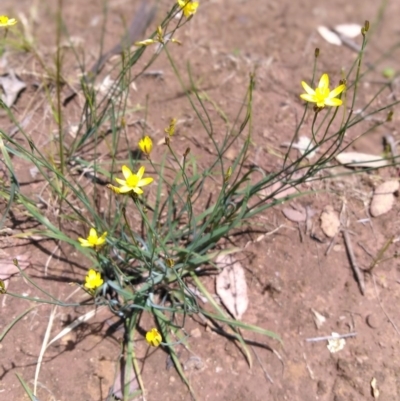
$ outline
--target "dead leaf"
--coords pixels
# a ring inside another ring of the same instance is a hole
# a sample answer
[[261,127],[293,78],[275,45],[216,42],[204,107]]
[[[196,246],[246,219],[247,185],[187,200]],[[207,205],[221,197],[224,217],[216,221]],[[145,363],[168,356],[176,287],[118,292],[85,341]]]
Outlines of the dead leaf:
[[[11,259],[0,259],[0,279],[2,280],[6,280],[10,278],[11,276],[16,274],[20,271],[17,266],[16,267]],[[23,254],[25,255],[20,255],[15,258],[18,260],[18,264],[21,270],[25,269],[29,266],[30,262],[29,263],[30,255],[28,254]]]
[[299,150],[300,154],[303,155],[307,152],[306,158],[308,159],[312,159],[316,154],[318,150],[318,148],[317,148],[312,151],[309,151],[315,147],[315,145],[311,139],[306,136],[300,136],[297,143],[287,142],[282,143],[280,146],[283,147],[290,147],[290,148]]
[[399,182],[394,180],[392,181],[388,181],[381,184],[377,186],[374,192],[371,203],[370,208],[370,212],[373,217],[376,217],[383,214],[388,212],[392,207],[395,201],[394,193],[399,190]]
[[304,206],[297,203],[293,203],[288,207],[284,208],[282,211],[286,218],[297,223],[301,223],[307,220],[307,216],[310,217],[314,216],[315,212],[314,210],[309,207],[304,207]]
[[[125,386],[125,373],[126,375],[125,366],[125,362],[123,358],[121,358],[120,363],[113,387],[113,396],[120,400],[124,399],[123,391],[122,390]],[[129,381],[126,385],[126,390],[130,395],[140,388],[139,387],[138,382],[133,369],[129,369],[131,377]]]
[[377,379],[374,377],[373,377],[370,384],[371,386],[373,398],[378,399],[380,395],[380,392],[377,385]]
[[291,207],[283,208],[282,212],[285,216],[288,219],[293,222],[305,222],[307,217],[306,209],[303,207],[299,208],[299,207],[295,209]]
[[318,26],[317,29],[318,32],[321,36],[324,39],[329,43],[337,46],[341,46],[342,45],[342,41],[338,35],[328,28],[324,26]]
[[313,313],[314,322],[318,330],[319,329],[320,329],[326,321],[326,320],[325,316],[324,316],[317,311],[311,308],[311,312]]
[[335,157],[338,162],[349,167],[377,168],[384,167],[388,165],[388,161],[380,156],[367,154],[356,152],[342,152]]
[[10,70],[10,73],[0,77],[0,85],[2,88],[4,93],[1,96],[1,100],[5,103],[7,107],[11,107],[16,100],[20,92],[26,88],[26,84],[16,76],[14,72]]
[[[0,279],[3,284],[2,288],[3,292],[7,290],[9,283],[9,278],[14,275],[20,272],[20,271],[15,265],[11,259],[0,259]],[[29,261],[30,257],[29,253],[24,255],[20,255],[16,257],[19,266],[21,270],[25,269],[29,266],[30,262]]]
[[339,230],[340,226],[340,222],[339,217],[337,213],[331,205],[329,205],[324,208],[320,218],[321,222],[321,228],[324,233],[327,237],[332,238],[336,235]]
[[336,32],[349,38],[353,39],[358,36],[362,34],[361,33],[362,26],[358,24],[352,23],[348,23],[350,24],[340,24],[335,26],[334,28]]
[[247,309],[249,302],[247,292],[247,287],[244,270],[241,264],[231,255],[219,255],[216,260],[216,264],[221,270],[221,271],[216,278],[216,292],[227,309],[236,319],[240,320]]
[[285,197],[287,197],[298,192],[298,191],[294,185],[288,184],[282,185],[284,184],[280,183],[281,185],[280,189],[278,191],[273,197],[275,199],[281,199]]

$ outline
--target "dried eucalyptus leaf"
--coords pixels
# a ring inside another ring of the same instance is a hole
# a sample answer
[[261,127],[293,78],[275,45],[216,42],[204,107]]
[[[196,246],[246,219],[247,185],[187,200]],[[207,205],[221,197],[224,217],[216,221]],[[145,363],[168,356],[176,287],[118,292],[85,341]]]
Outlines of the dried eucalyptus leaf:
[[11,107],[15,102],[20,92],[26,88],[26,83],[21,80],[17,77],[13,71],[8,74],[0,77],[0,85],[2,88],[4,93],[1,96],[2,101],[6,104],[7,107]]
[[353,39],[358,36],[362,34],[361,33],[362,26],[358,24],[352,23],[348,23],[350,24],[340,24],[335,26],[334,28],[336,32],[349,38]]
[[[12,259],[0,259],[0,279],[4,280],[7,279],[13,275],[19,273],[20,270],[19,270],[17,266],[15,266]],[[21,270],[25,269],[29,266],[30,262],[29,263],[30,255],[28,254],[23,254],[25,255],[20,255],[15,258],[18,260],[18,264]]]
[[[4,286],[4,290],[7,290],[9,283],[10,277],[16,274],[20,271],[15,265],[11,259],[0,259],[0,279]],[[24,255],[20,255],[16,257],[19,267],[23,270],[28,267],[30,263],[29,261],[30,255],[26,254]]]
[[138,390],[139,386],[135,373],[132,369],[129,369],[130,378],[128,383],[125,384],[126,374],[127,370],[125,369],[126,365],[124,360],[122,357],[120,361],[120,365],[118,368],[118,373],[115,379],[113,389],[113,393],[114,397],[120,400],[124,399],[123,391],[124,387],[131,394]]
[[244,270],[241,264],[231,255],[219,255],[216,260],[216,264],[221,270],[221,271],[216,278],[216,292],[227,309],[236,319],[240,320],[247,309],[249,302],[247,292],[247,287]]
[[335,157],[338,162],[349,167],[377,168],[384,167],[388,165],[388,161],[380,156],[355,152],[342,152]]
[[311,310],[313,314],[314,322],[318,330],[319,329],[320,329],[326,321],[326,317],[322,315],[322,314],[315,310],[311,308]]
[[329,43],[337,46],[341,46],[342,44],[342,42],[339,36],[331,30],[328,28],[324,26],[319,26],[317,29],[318,32],[321,36],[324,39]]
[[395,201],[394,193],[399,190],[399,182],[394,180],[392,181],[388,181],[381,184],[377,186],[374,192],[371,203],[370,208],[370,212],[373,217],[376,217],[388,212],[392,208]]
[[307,217],[305,209],[301,210],[296,210],[292,208],[284,208],[282,211],[282,212],[288,220],[292,221],[293,222],[305,222]]

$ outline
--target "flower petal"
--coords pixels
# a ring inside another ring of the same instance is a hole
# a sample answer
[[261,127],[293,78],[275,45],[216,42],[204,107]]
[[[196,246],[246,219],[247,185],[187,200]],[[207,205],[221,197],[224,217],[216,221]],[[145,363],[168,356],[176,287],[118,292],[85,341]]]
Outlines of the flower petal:
[[132,175],[132,171],[125,165],[123,165],[122,168],[122,172],[124,176],[125,180],[126,179],[130,176]]
[[110,184],[108,184],[107,187],[108,188],[110,189],[114,192],[118,194],[120,193],[120,189],[119,188],[114,186]]
[[137,174],[137,175],[139,179],[139,181],[140,181],[145,171],[145,167],[143,166],[141,166]]
[[316,100],[315,95],[307,94],[301,94],[300,97],[304,100],[305,100],[309,102],[314,102],[315,104]]
[[329,86],[329,77],[326,73],[321,76],[318,87],[321,89],[328,88]]
[[116,177],[115,180],[116,182],[122,186],[126,185],[126,180],[123,180]]
[[306,82],[302,81],[301,84],[304,89],[307,93],[307,94],[314,95],[315,93],[315,92]]
[[329,98],[333,98],[337,96],[341,93],[343,92],[346,87],[343,83],[342,85],[340,85],[331,91],[328,97]]
[[147,177],[142,179],[138,182],[137,186],[140,187],[148,185],[152,182],[153,182],[153,178],[151,177]]
[[82,246],[91,246],[87,240],[82,238],[78,238],[78,240]]
[[144,192],[143,191],[141,188],[137,187],[136,187],[132,189],[136,194],[140,195]]
[[97,239],[97,233],[95,229],[93,228],[91,228],[89,232],[89,237],[87,238],[92,237],[96,237]]
[[80,245],[83,247],[93,247],[93,245],[86,240],[82,240],[84,241],[80,241]]
[[128,193],[133,190],[132,189],[132,188],[128,186],[124,185],[123,186],[119,188],[119,193]]
[[329,106],[338,106],[342,105],[343,101],[341,99],[335,98],[329,99],[331,98],[327,98],[326,100],[325,98],[325,104]]

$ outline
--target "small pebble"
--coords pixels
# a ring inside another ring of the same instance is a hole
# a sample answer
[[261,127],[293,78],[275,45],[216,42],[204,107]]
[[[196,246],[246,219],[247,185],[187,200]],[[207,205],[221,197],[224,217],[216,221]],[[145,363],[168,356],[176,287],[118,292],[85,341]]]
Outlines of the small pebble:
[[378,319],[376,314],[372,313],[373,314],[369,314],[366,318],[366,322],[368,325],[370,327],[374,329],[378,328],[379,326],[379,319]]

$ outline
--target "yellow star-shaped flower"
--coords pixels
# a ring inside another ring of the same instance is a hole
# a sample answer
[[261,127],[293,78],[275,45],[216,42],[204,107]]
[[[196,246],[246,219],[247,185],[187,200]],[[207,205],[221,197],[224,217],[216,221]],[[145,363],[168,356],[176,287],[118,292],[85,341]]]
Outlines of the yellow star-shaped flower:
[[101,274],[93,269],[90,269],[85,279],[85,285],[84,283],[85,288],[90,289],[88,290],[93,290],[99,287],[103,284],[104,280],[101,278]]
[[17,22],[17,20],[16,19],[7,17],[8,16],[1,15],[0,18],[0,27],[6,27],[15,25]]
[[151,138],[148,136],[146,136],[141,139],[140,140],[138,144],[139,149],[147,156],[149,156],[151,152],[153,147],[153,143]]
[[304,89],[307,93],[299,95],[305,101],[316,103],[317,107],[322,108],[326,106],[339,106],[343,103],[341,99],[335,98],[347,88],[343,83],[331,91],[330,92],[329,85],[329,78],[328,74],[323,74],[320,79],[318,86],[314,91],[306,82],[302,81],[301,83]]
[[178,0],[178,4],[181,9],[182,10],[185,17],[188,18],[196,13],[199,3],[195,1],[187,0]]
[[89,234],[89,235],[86,239],[82,238],[77,238],[80,243],[82,247],[91,247],[93,248],[102,246],[104,244],[106,240],[105,239],[107,235],[107,232],[105,232],[99,237],[96,230],[93,228],[91,228]]
[[122,172],[124,176],[125,180],[117,178],[114,179],[122,186],[119,187],[115,187],[111,185],[108,185],[108,188],[119,194],[125,194],[133,192],[139,195],[143,193],[142,187],[147,185],[154,181],[152,177],[142,178],[145,170],[144,166],[140,167],[140,168],[137,174],[133,173],[125,164],[122,168]]
[[148,343],[149,344],[154,347],[158,347],[161,343],[162,341],[162,337],[158,330],[156,328],[152,328],[151,330],[146,333],[146,340]]

